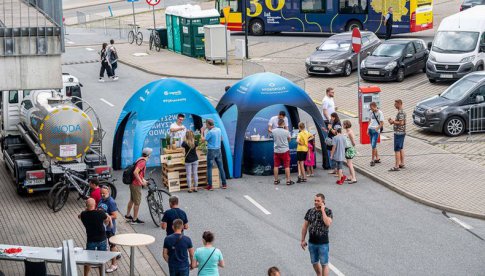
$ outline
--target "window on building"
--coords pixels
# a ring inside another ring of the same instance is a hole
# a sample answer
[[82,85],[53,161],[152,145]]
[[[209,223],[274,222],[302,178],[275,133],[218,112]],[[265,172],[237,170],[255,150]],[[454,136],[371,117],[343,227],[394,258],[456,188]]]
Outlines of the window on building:
[[325,12],[325,1],[323,0],[301,0],[301,11],[305,13],[310,13]]
[[339,0],[339,12],[345,14],[366,14],[368,9],[367,8],[367,0]]
[[9,103],[12,104],[19,103],[18,91],[16,90],[10,90],[9,93]]

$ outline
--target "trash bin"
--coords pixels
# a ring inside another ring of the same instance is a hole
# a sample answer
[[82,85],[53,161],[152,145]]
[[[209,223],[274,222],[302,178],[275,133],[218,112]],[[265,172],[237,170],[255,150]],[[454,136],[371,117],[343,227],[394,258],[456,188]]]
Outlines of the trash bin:
[[163,48],[167,48],[168,46],[167,32],[167,28],[157,28],[156,30],[159,36],[162,49]]
[[182,32],[181,36],[182,40],[182,54],[192,57],[205,57],[204,34],[204,25],[213,25],[220,24],[220,17],[218,12],[214,9],[209,10],[193,11],[189,11],[181,16],[181,26]]

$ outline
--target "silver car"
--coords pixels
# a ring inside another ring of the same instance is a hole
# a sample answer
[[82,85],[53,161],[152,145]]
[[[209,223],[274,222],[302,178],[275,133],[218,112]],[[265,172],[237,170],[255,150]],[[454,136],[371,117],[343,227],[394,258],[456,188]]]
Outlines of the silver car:
[[[306,68],[308,75],[338,75],[349,76],[355,68],[357,70],[357,56],[353,51],[351,45],[351,32],[347,32],[331,36],[322,43],[311,56],[306,59]],[[362,39],[361,60],[367,57],[368,53],[373,51],[381,43],[378,37],[373,32],[361,32]]]

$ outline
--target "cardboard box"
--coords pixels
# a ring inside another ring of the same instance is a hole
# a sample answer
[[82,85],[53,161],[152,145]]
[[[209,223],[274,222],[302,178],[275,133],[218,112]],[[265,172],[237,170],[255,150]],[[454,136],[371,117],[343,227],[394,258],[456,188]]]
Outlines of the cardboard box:
[[179,172],[169,172],[167,175],[168,189],[170,193],[180,191],[180,181]]

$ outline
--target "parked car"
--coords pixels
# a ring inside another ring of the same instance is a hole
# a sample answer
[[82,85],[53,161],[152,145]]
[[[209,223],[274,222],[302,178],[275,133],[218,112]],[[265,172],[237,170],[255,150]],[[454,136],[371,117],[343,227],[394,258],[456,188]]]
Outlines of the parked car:
[[467,10],[447,17],[442,20],[432,43],[429,43],[430,52],[426,70],[428,79],[432,83],[441,80],[457,80],[471,72],[484,70],[485,66],[485,6],[476,6]]
[[[315,52],[306,59],[306,70],[309,75],[338,75],[349,76],[355,68],[357,70],[357,55],[353,51],[351,45],[351,32],[347,32],[331,36],[319,46],[317,47]],[[361,32],[362,40],[361,58],[367,57],[367,52],[373,51],[381,42],[373,32]]]
[[485,72],[474,72],[467,75],[452,85],[439,95],[427,99],[418,103],[413,113],[413,120],[415,125],[422,129],[443,133],[449,136],[457,136],[462,134],[471,127],[475,130],[485,130]]
[[468,9],[477,5],[485,5],[485,0],[464,0],[461,5],[460,7],[460,11],[464,11],[464,10]]
[[364,80],[375,81],[390,81],[395,80],[399,82],[403,81],[406,75],[409,75],[421,71],[425,72],[426,62],[429,54],[424,41],[420,39],[391,39],[385,41],[380,45],[365,59],[361,62],[361,76]]

